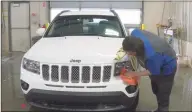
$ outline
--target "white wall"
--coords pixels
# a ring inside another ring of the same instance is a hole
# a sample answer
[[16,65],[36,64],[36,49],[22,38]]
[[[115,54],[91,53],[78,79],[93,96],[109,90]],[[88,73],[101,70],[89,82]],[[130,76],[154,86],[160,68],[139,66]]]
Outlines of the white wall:
[[[30,22],[31,26],[31,37],[36,36],[36,33],[35,33],[37,29],[38,27],[39,29],[39,25],[41,26],[46,23],[48,22],[49,18],[48,14],[49,12],[48,5],[49,7],[48,2],[30,2],[30,14],[31,22],[30,20],[31,24]],[[34,13],[37,15],[35,16],[31,15]]]
[[[156,25],[157,24],[161,23],[162,24],[166,24],[167,19],[169,15],[169,10],[168,5],[169,7],[169,2],[148,2],[144,2],[144,23],[146,27],[146,30],[150,31],[157,34],[157,30]],[[164,3],[165,3],[165,9],[164,13],[163,18],[162,18]],[[160,22],[162,21],[162,23]],[[163,19],[163,22],[162,20]]]

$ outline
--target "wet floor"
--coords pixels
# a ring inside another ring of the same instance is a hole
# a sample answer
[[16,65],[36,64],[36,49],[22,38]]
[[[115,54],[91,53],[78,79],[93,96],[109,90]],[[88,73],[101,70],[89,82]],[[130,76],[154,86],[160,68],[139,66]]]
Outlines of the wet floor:
[[[26,111],[30,110],[30,106],[26,103],[23,97],[20,87],[19,77],[20,73],[20,62],[23,55],[23,53],[15,52],[8,58],[3,58],[2,61],[2,79],[1,77],[2,85],[2,102],[1,100],[2,106],[2,110],[5,111],[11,111],[15,110],[20,111]],[[173,111],[192,111],[192,69],[190,68],[179,68],[175,78],[175,82],[173,87],[172,92],[170,99],[170,110]],[[157,105],[155,97],[152,93],[150,82],[148,77],[144,77],[141,79],[140,88],[140,97],[139,104],[137,110],[140,111],[144,111],[151,110],[155,109]]]

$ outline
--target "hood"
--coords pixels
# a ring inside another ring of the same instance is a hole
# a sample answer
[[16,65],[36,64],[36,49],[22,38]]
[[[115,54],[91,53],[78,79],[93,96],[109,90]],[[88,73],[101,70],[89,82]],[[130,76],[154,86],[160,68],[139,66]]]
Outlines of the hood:
[[38,41],[25,55],[24,57],[25,57],[32,60],[39,61],[45,63],[76,63],[85,64],[104,63],[112,63],[114,59],[116,56],[117,51],[121,48],[122,44],[123,38],[112,38],[108,37],[88,36],[67,36],[65,37],[55,37],[43,38]]

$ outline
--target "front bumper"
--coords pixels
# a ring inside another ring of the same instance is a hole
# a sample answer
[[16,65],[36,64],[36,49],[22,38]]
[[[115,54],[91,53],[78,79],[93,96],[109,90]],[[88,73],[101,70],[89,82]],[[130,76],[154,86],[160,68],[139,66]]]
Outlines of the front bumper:
[[[137,102],[138,91],[138,87],[131,89],[129,85],[124,84],[120,78],[116,77],[111,78],[110,82],[104,83],[103,82],[99,83],[90,83],[86,84],[80,83],[67,83],[48,81],[44,81],[41,76],[41,75],[34,74],[23,69],[21,71],[21,82],[24,82],[28,84],[28,86],[23,86],[25,85],[21,83],[21,87],[27,101],[33,106],[42,108],[47,109],[55,110],[72,111],[80,112],[101,111],[105,111],[121,110],[127,108],[132,108],[132,106],[136,102]],[[128,90],[126,89],[129,88]]]
[[116,111],[124,109],[131,108],[137,101],[137,95],[134,97],[128,97],[122,92],[69,92],[53,91],[47,90],[31,89],[28,94],[25,95],[26,100],[33,106],[41,108],[54,110],[71,111],[85,112],[96,111]]
[[129,85],[124,84],[120,77],[112,77],[110,81],[111,82],[103,83],[105,82],[97,83],[86,83],[88,84],[80,83],[64,83],[60,82],[46,81],[43,80],[41,75],[34,74],[23,69],[21,71],[21,75],[20,80],[25,82],[30,85],[29,86],[27,89],[23,89],[22,87],[22,90],[24,94],[28,94],[32,89],[46,90],[57,91],[65,91],[82,92],[114,92],[118,91],[122,92],[128,97],[135,97],[138,91],[138,87],[137,90],[134,92],[127,92],[126,87]]

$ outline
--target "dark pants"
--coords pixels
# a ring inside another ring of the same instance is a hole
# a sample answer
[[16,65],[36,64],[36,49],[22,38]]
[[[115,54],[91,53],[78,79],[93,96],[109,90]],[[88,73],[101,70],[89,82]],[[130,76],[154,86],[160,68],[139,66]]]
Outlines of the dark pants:
[[175,72],[176,74],[176,68],[175,70],[172,74],[168,75],[166,75],[152,76],[154,75],[150,76],[152,89],[153,93],[156,95],[158,106],[158,111],[168,111],[169,107],[169,99],[171,92],[174,80]]

